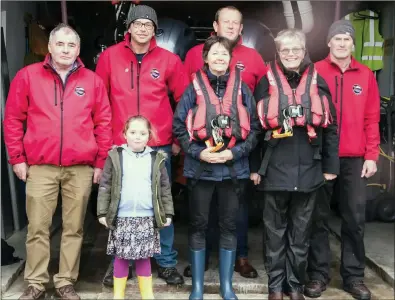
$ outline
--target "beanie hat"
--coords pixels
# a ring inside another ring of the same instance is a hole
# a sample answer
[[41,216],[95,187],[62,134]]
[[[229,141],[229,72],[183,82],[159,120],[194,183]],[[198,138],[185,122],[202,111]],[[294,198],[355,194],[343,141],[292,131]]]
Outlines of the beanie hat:
[[345,34],[350,35],[353,40],[355,40],[355,30],[352,24],[349,20],[338,20],[333,23],[330,27],[328,33],[327,40],[328,44],[332,37],[338,34]]
[[156,13],[154,9],[148,6],[144,5],[137,5],[130,10],[127,19],[127,28],[129,28],[130,24],[134,21],[138,19],[147,19],[151,20],[154,24],[157,29],[158,25],[158,22]]

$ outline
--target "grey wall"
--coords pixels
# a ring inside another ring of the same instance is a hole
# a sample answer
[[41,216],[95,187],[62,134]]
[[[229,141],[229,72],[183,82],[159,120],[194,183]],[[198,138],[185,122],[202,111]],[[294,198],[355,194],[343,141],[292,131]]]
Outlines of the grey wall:
[[14,77],[17,71],[23,67],[24,63],[25,50],[26,46],[25,37],[25,29],[24,16],[27,11],[35,17],[37,12],[36,9],[37,2],[33,1],[1,1],[1,17],[2,15],[1,25],[5,27],[5,31],[6,49],[9,69],[10,81]]

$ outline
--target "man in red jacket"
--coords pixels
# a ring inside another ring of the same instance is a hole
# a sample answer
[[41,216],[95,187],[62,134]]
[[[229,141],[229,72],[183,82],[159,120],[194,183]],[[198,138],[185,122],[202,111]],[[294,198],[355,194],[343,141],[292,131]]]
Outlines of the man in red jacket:
[[[243,17],[241,12],[235,7],[231,6],[227,6],[219,9],[216,13],[214,23],[213,21],[214,34],[228,38],[235,43],[235,47],[233,51],[230,66],[232,68],[236,66],[242,69],[242,80],[246,83],[253,93],[257,84],[266,73],[266,66],[260,54],[254,49],[244,46],[242,43]],[[250,264],[248,260],[248,203],[241,203],[237,227],[238,238],[235,271],[240,273],[241,276],[248,278],[254,278],[258,275],[256,270]],[[190,49],[186,55],[184,63],[187,73],[191,75],[204,66],[202,54],[203,50],[203,43]],[[191,276],[190,267],[188,265],[184,272],[184,276]],[[215,215],[215,203],[213,200],[212,213],[210,219]],[[205,259],[208,260],[208,254]],[[210,239],[210,235],[206,236]]]
[[[173,112],[167,91],[172,93],[176,102],[178,102],[189,82],[180,58],[176,55],[158,46],[154,38],[158,23],[155,10],[145,5],[137,5],[130,11],[127,20],[127,33],[124,41],[110,47],[101,54],[96,69],[97,74],[101,76],[108,90],[113,115],[112,124],[114,145],[120,145],[126,143],[122,132],[125,123],[130,116],[137,115],[142,115],[150,120],[156,137],[147,144],[155,150],[163,149],[167,154],[166,167],[171,181],[171,167],[170,160],[172,153],[177,155],[180,149],[174,142],[172,135],[172,126]],[[175,267],[177,263],[177,251],[173,249],[174,235],[174,228],[173,224],[160,230],[161,254],[155,256],[156,261],[159,266],[158,271],[158,276],[166,280],[167,284],[182,284],[184,280]],[[102,282],[108,286],[113,286],[113,275],[111,267]]]
[[[78,57],[80,49],[80,39],[77,33],[69,26],[61,24],[50,33],[49,42],[49,53],[44,62],[30,65],[20,70],[12,81],[5,109],[4,130],[5,144],[16,176],[26,182],[26,210],[29,223],[26,244],[27,257],[24,276],[29,285],[22,295],[20,299],[36,299],[45,297],[45,284],[49,282],[48,265],[50,256],[49,230],[58,200],[59,187],[61,187],[62,199],[63,230],[60,251],[59,271],[53,279],[58,296],[63,299],[79,299],[73,287],[79,273],[80,253],[82,243],[84,219],[92,184],[99,182],[106,157],[112,145],[111,126],[111,110],[105,87],[100,77],[86,68]],[[25,133],[24,128],[25,121],[27,126]]]
[[[369,68],[356,61],[351,55],[354,44],[354,29],[349,21],[339,20],[330,27],[327,40],[330,52],[327,58],[316,63],[317,71],[326,81],[330,89],[332,99],[337,111],[339,142],[340,170],[336,185],[339,189],[339,197],[338,205],[342,220],[341,238],[342,248],[340,272],[343,280],[343,289],[358,299],[370,299],[370,292],[363,282],[365,265],[364,232],[367,179],[376,173],[377,169],[376,163],[379,157],[379,148],[380,140],[379,131],[380,109],[380,98],[377,83],[373,73]],[[327,219],[333,182],[328,182],[324,188],[327,190],[325,203],[318,204],[317,221],[314,226],[310,248],[308,272],[311,281],[305,286],[305,294],[309,297],[319,297],[329,281],[330,253],[327,226]]]

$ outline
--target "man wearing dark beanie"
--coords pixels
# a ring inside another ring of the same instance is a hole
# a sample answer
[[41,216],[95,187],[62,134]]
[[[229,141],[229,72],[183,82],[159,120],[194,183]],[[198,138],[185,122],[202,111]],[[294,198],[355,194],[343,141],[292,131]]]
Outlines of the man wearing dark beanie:
[[[148,144],[154,151],[163,151],[167,154],[166,165],[169,178],[171,183],[171,159],[172,153],[176,155],[180,148],[175,144],[172,135],[172,127],[173,113],[168,93],[169,90],[177,103],[189,84],[189,80],[180,58],[176,55],[156,45],[155,35],[158,24],[157,14],[153,8],[145,5],[137,5],[130,10],[127,18],[125,40],[108,48],[101,54],[95,71],[103,80],[108,90],[112,111],[112,128],[114,144],[119,146],[125,143],[125,138],[123,134],[124,125],[131,116],[141,115],[147,118],[152,124],[152,129],[155,133],[155,138],[150,139]],[[177,260],[177,251],[173,248],[174,238],[174,226],[172,224],[160,230],[161,254],[154,256],[158,266],[158,276],[163,279],[169,284],[178,285],[184,283],[184,279],[178,272],[176,268]],[[111,265],[102,283],[107,286],[114,286],[113,269]]]
[[340,20],[333,23],[329,29],[327,40],[330,52],[327,58],[316,63],[316,69],[328,84],[337,113],[339,140],[340,174],[335,181],[328,181],[322,188],[320,192],[322,201],[317,203],[311,238],[307,272],[310,280],[305,287],[305,295],[312,298],[320,297],[329,282],[330,252],[328,233],[328,219],[330,208],[330,202],[335,183],[338,194],[338,206],[342,221],[341,230],[341,263],[340,272],[343,282],[343,289],[348,292],[356,299],[368,300],[372,296],[369,290],[364,284],[365,255],[364,234],[367,178],[373,176],[377,170],[376,163],[379,157],[379,142],[380,98],[377,83],[373,72],[366,66],[356,61],[351,55],[354,44],[354,29],[351,23],[345,20]]

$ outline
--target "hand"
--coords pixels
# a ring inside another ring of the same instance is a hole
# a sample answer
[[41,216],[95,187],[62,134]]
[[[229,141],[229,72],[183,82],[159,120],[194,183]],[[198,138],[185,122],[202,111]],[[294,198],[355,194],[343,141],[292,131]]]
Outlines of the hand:
[[229,160],[232,160],[233,158],[233,152],[232,154],[231,150],[227,149],[226,150],[219,152],[220,158],[224,160],[223,162],[225,162]]
[[106,217],[102,217],[100,218],[99,219],[99,223],[100,223],[106,227],[108,228],[107,221],[106,222]]
[[261,176],[257,173],[251,173],[250,176],[250,181],[251,179],[254,183],[254,185],[259,185],[261,181]]
[[176,145],[178,144],[173,143],[172,146],[172,154],[175,156],[177,156],[180,152],[181,149],[180,146]]
[[371,160],[365,160],[362,171],[361,176],[362,177],[370,178],[372,176],[377,172],[377,165],[375,161]]
[[93,183],[97,184],[101,182],[100,181],[102,174],[103,170],[99,168],[95,168],[94,171],[93,179]]
[[17,164],[13,165],[13,170],[18,178],[23,181],[26,182],[27,177],[28,169],[29,168],[26,162],[24,162]]
[[326,180],[328,181],[333,180],[338,177],[336,176],[338,175],[333,174],[323,173],[323,175],[325,179]]
[[170,226],[172,221],[172,219],[170,218],[166,218],[167,222],[163,225],[166,227]]
[[209,163],[216,163],[218,159],[218,153],[213,153],[209,152],[212,151],[213,147],[207,147],[209,148],[205,148],[200,154],[200,159]]

